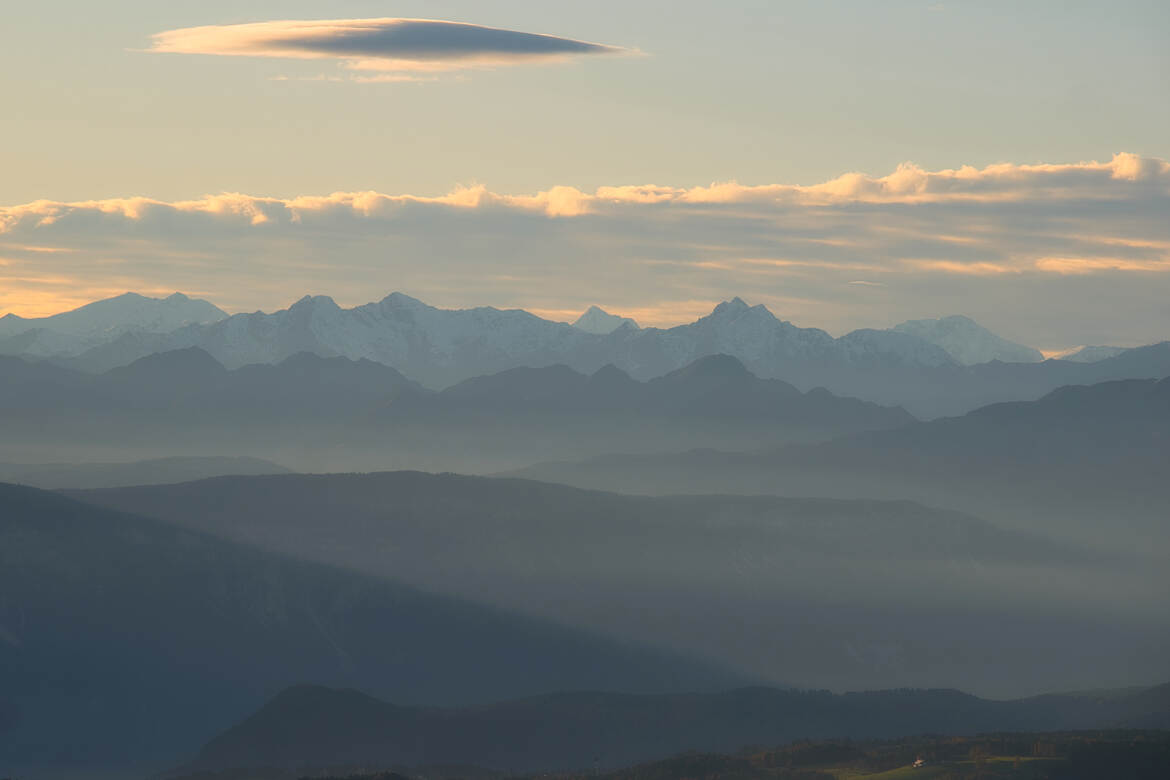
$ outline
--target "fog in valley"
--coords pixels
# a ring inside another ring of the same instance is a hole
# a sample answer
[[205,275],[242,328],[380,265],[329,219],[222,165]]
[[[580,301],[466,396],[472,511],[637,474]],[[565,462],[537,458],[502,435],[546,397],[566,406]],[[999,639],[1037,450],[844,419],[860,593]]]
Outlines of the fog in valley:
[[0,161],[0,780],[1164,780],[1170,773],[1170,105],[1166,97],[1170,5],[1155,3],[760,3],[498,2],[103,4],[6,4],[0,69],[6,112]]

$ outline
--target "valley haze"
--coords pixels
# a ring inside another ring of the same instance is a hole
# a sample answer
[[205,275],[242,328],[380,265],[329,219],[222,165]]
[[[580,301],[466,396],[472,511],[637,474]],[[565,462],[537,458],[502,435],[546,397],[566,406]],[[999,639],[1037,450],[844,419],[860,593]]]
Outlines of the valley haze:
[[1170,4],[1163,2],[781,2],[452,0],[117,3],[11,1],[4,8],[0,174],[0,780],[906,780],[1163,780],[1170,775],[1170,390]]

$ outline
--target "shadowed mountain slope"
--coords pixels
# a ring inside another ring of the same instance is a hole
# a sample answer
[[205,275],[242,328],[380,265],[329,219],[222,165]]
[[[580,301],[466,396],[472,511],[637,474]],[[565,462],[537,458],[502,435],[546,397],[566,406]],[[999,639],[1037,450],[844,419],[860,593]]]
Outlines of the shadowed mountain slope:
[[[1165,620],[1147,620],[1149,573],[1129,559],[1104,556],[1045,538],[1006,530],[969,516],[910,503],[737,496],[636,497],[594,492],[528,481],[395,472],[391,473],[222,478],[186,484],[71,493],[84,500],[158,518],[302,557],[402,579],[424,588],[473,597],[530,614],[562,619],[611,634],[666,644],[750,670],[762,679],[838,688],[955,685],[996,693],[1076,687],[1096,680],[1102,657],[1117,659],[1108,684],[1135,684],[1170,675],[1162,649],[1170,642]],[[1008,648],[999,640],[1006,632],[1015,638]]]
[[758,424],[784,425],[797,434],[826,437],[845,430],[894,428],[915,420],[903,410],[835,396],[822,389],[804,393],[784,381],[757,378],[734,356],[717,354],[700,358],[684,367],[642,383],[610,364],[587,376],[562,365],[542,368],[519,368],[464,381],[434,395],[409,398],[388,409],[388,413],[414,414],[430,409],[440,412],[477,411],[494,415],[505,413],[622,414],[635,419],[648,417],[705,420],[749,419]]
[[520,368],[466,381],[437,394],[423,389],[393,369],[372,361],[299,353],[276,365],[256,364],[229,371],[203,350],[195,347],[151,355],[98,376],[12,358],[0,358],[0,419],[10,435],[0,448],[0,459],[76,460],[84,452],[99,460],[235,453],[287,463],[305,471],[408,467],[473,471],[512,468],[547,458],[579,457],[617,450],[650,452],[703,446],[737,448],[826,439],[846,433],[895,427],[914,420],[903,410],[835,396],[821,390],[803,394],[784,382],[756,378],[734,357],[714,355],[644,384],[609,365],[588,376],[563,366]]
[[282,688],[300,682],[360,687],[401,702],[466,704],[565,689],[669,691],[712,690],[744,679],[697,662],[445,597],[431,595],[394,582],[291,559],[154,521],[76,502],[59,494],[0,484],[0,765],[23,776],[62,777],[77,769],[116,768],[141,774],[161,762],[173,765],[224,724],[235,721]]
[[1038,401],[995,404],[960,417],[913,424],[894,430],[861,434],[822,444],[738,453],[707,451],[652,456],[616,455],[578,463],[544,464],[520,471],[520,475],[588,487],[647,493],[710,491],[860,497],[906,498],[975,512],[1009,525],[1060,534],[1092,543],[1154,552],[1166,548],[1149,540],[1170,540],[1164,509],[1170,502],[1166,477],[1170,469],[1170,379],[1122,381],[1060,388]]
[[288,473],[288,469],[273,462],[247,457],[170,457],[142,461],[124,462],[26,464],[0,463],[0,482],[16,483],[44,489],[74,488],[79,489],[177,483],[225,475],[254,475]]

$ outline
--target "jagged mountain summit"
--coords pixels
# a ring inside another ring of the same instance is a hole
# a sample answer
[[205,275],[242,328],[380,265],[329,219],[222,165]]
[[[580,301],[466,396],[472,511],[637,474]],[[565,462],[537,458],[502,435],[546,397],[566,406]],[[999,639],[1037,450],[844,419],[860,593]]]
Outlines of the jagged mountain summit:
[[[673,371],[707,354],[724,353],[735,356],[761,377],[785,379],[804,389],[831,382],[837,372],[860,368],[933,367],[981,362],[980,358],[1033,362],[1040,353],[1003,340],[964,317],[906,323],[893,330],[858,330],[837,339],[820,329],[799,327],[776,317],[763,305],[751,306],[736,296],[695,322],[670,328],[639,328],[636,322],[593,306],[572,325],[546,320],[524,311],[481,307],[463,310],[441,310],[398,292],[379,301],[346,310],[327,296],[305,296],[285,310],[227,315],[209,304],[178,295],[159,301],[130,294],[51,318],[59,331],[65,322],[95,321],[94,313],[107,313],[99,328],[91,325],[83,342],[65,347],[41,335],[36,343],[10,339],[4,353],[75,358],[73,366],[99,372],[156,352],[199,346],[230,368],[256,363],[275,363],[300,352],[378,361],[394,367],[432,387],[447,386],[468,378],[521,366],[565,365],[589,373],[610,362],[641,380]],[[172,308],[167,317],[112,313],[146,308],[162,303]],[[9,316],[9,333],[30,329]],[[178,312],[178,304],[187,303],[191,311]]]
[[621,327],[628,326],[634,329],[639,329],[637,322],[632,318],[611,314],[597,306],[593,305],[576,320],[572,323],[574,327],[590,333],[602,335],[608,334]]
[[894,331],[912,335],[941,348],[962,365],[974,365],[997,360],[1010,363],[1030,363],[1044,361],[1043,355],[1039,350],[1006,340],[983,327],[968,317],[956,315],[933,319],[925,319],[906,321],[894,327]]
[[262,312],[239,314],[209,325],[189,325],[152,341],[127,336],[79,358],[78,367],[99,371],[151,352],[199,346],[229,368],[256,363],[274,363],[300,352],[372,360],[394,367],[427,386],[439,388],[470,378],[517,367],[562,364],[590,374],[610,362],[641,381],[673,371],[709,354],[723,353],[734,356],[760,377],[785,379],[807,391],[835,372],[872,366],[925,366],[956,365],[945,351],[911,335],[875,331],[871,337],[847,336],[837,340],[821,329],[799,327],[777,318],[763,305],[750,306],[739,298],[719,304],[710,314],[694,322],[667,329],[636,329],[627,323],[605,334],[591,333],[571,325],[549,321],[522,310],[502,310],[491,307],[457,310],[442,310],[396,292],[377,302],[345,310],[327,296],[306,296],[287,309],[268,314]]
[[152,298],[129,292],[113,298],[97,301],[73,310],[42,318],[23,318],[10,313],[0,319],[0,354],[24,355],[38,357],[73,357],[95,347],[107,344],[129,334],[167,334],[185,326],[210,324],[226,318],[228,314],[206,300],[194,299],[177,292],[165,298]]
[[[211,323],[191,323],[169,333],[131,330],[60,363],[97,374],[155,353],[199,346],[229,369],[257,363],[277,363],[299,353],[370,360],[396,369],[430,389],[442,389],[468,379],[516,368],[563,365],[586,375],[611,364],[640,382],[661,376],[714,353],[734,356],[759,378],[784,380],[804,392],[822,386],[837,395],[851,396],[886,405],[900,405],[918,417],[954,416],[996,401],[1033,400],[1066,383],[1085,381],[1072,361],[1037,361],[1039,352],[1006,341],[964,317],[905,324],[890,330],[860,329],[837,338],[818,328],[803,328],[779,318],[762,305],[750,305],[738,297],[722,303],[697,321],[669,328],[637,328],[627,322],[607,333],[592,333],[567,323],[550,321],[522,310],[486,307],[458,310],[439,309],[398,292],[377,302],[346,309],[327,296],[306,296],[285,310],[237,314]],[[1170,373],[1161,348],[1153,345],[1092,364],[1101,370],[1086,379],[1157,378]]]

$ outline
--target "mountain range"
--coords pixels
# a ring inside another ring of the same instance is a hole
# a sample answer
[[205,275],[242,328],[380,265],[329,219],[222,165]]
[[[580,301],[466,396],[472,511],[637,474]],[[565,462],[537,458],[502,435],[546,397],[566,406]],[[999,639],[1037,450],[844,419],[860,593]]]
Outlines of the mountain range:
[[160,300],[130,294],[43,319],[0,319],[0,477],[59,490],[0,484],[0,776],[145,775],[202,752],[193,772],[241,765],[464,762],[535,770],[587,765],[601,745],[615,765],[687,749],[734,749],[733,739],[895,735],[918,729],[1069,728],[1168,724],[1164,690],[993,702],[949,691],[899,690],[852,696],[755,688],[702,696],[749,683],[852,689],[961,687],[978,695],[1005,697],[1091,686],[1140,686],[1170,678],[1169,586],[1170,342],[1129,349],[1087,348],[1051,361],[958,315],[830,336],[734,298],[686,326],[649,329],[593,306],[572,325],[493,308],[444,311],[398,293],[349,310],[324,297],[307,297],[282,312],[233,315],[179,294]]
[[634,329],[638,329],[638,324],[634,319],[610,314],[594,304],[576,320],[572,323],[575,328],[591,333],[600,334],[607,334],[623,326],[627,326]]
[[574,463],[549,463],[514,472],[520,476],[588,487],[639,493],[720,492],[910,499],[972,512],[1014,528],[1025,528],[1095,545],[1162,555],[1170,543],[1165,508],[1170,502],[1165,475],[1170,472],[1170,378],[1159,380],[1127,380],[1060,388],[1037,401],[993,404],[962,416],[910,424],[893,430],[858,434],[823,443],[747,452],[697,451],[651,455],[617,454]]
[[764,306],[749,306],[738,298],[717,306],[710,315],[690,324],[668,329],[620,327],[601,334],[542,319],[524,311],[495,309],[441,310],[396,292],[377,302],[345,310],[325,296],[305,297],[282,312],[241,314],[207,326],[188,326],[158,340],[151,352],[199,345],[228,367],[278,361],[298,352],[371,359],[392,366],[429,387],[443,387],[477,375],[523,366],[534,367],[562,363],[589,374],[609,362],[644,380],[679,368],[705,355],[721,352],[734,355],[761,376],[782,378],[778,367],[789,362],[851,366],[881,365],[940,366],[957,362],[943,349],[917,336],[896,331],[858,331],[836,340],[819,329],[802,328],[777,319]]
[[[971,691],[995,694],[1070,688],[1112,672],[1110,685],[1146,682],[1170,675],[1170,627],[1150,586],[1166,579],[1142,557],[1103,554],[1038,535],[1011,530],[967,515],[906,502],[718,495],[626,496],[523,480],[393,472],[389,473],[226,477],[177,485],[71,492],[78,499],[291,555],[399,580],[423,588],[641,641],[655,641],[744,670],[758,679],[848,689],[896,685],[935,686],[960,678]],[[1108,611],[1120,599],[1129,604],[1124,612]]]
[[[380,301],[345,310],[326,296],[306,296],[285,310],[218,317],[213,313],[166,332],[137,320],[136,309],[127,312],[120,328],[106,328],[100,343],[83,350],[24,349],[16,320],[4,331],[13,333],[0,347],[0,353],[55,357],[74,367],[98,373],[153,353],[199,346],[228,368],[279,362],[301,352],[375,361],[395,368],[429,388],[443,388],[469,378],[513,368],[563,364],[587,374],[611,363],[641,381],[676,370],[708,354],[734,355],[759,377],[782,379],[806,391],[822,385],[834,393],[904,407],[916,415],[929,417],[963,412],[999,400],[1030,400],[1069,381],[1075,370],[1047,361],[1034,349],[1009,342],[962,316],[910,321],[887,330],[863,329],[835,338],[820,329],[799,327],[777,318],[762,305],[750,306],[738,298],[723,303],[695,322],[666,329],[640,327],[593,306],[573,325],[546,320],[524,311],[489,308],[443,310],[395,292]],[[1170,360],[1155,356],[1151,364],[1127,363],[1140,374],[1099,378],[1158,378],[1170,373]],[[92,305],[112,307],[125,297]]]
[[226,475],[253,475],[287,473],[288,469],[273,462],[247,457],[188,457],[176,456],[128,462],[99,462],[26,464],[0,463],[0,482],[13,483],[46,489],[115,487],[150,484],[168,484]]
[[371,361],[299,353],[277,364],[256,364],[229,371],[201,348],[194,347],[147,356],[97,376],[50,364],[0,357],[0,415],[9,436],[0,448],[5,459],[37,453],[45,460],[82,451],[101,461],[231,452],[288,463],[305,471],[398,467],[491,471],[522,466],[548,458],[583,457],[617,450],[647,452],[703,446],[734,448],[797,441],[817,441],[857,431],[897,427],[914,419],[902,410],[835,396],[823,390],[802,393],[786,382],[755,378],[735,357],[711,355],[668,375],[643,383],[610,365],[588,376],[564,366],[514,369],[465,381],[439,392],[427,390],[390,367]]
[[70,358],[123,337],[150,334],[162,336],[185,326],[213,323],[228,317],[227,313],[205,300],[192,299],[178,292],[161,299],[126,293],[116,297],[94,302],[73,310],[41,318],[23,318],[11,313],[0,318],[0,354],[40,357]]
[[402,703],[463,706],[557,690],[673,692],[722,689],[752,680],[710,664],[448,597],[427,593],[394,581],[294,559],[156,521],[84,504],[54,493],[0,483],[0,767],[18,777],[53,778],[105,771],[116,777],[143,776],[192,756],[198,746],[287,686],[302,682],[362,688]]

